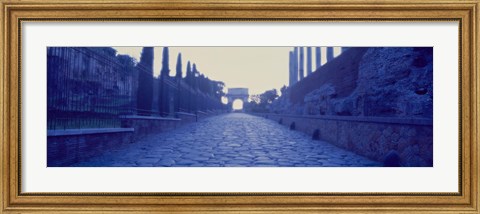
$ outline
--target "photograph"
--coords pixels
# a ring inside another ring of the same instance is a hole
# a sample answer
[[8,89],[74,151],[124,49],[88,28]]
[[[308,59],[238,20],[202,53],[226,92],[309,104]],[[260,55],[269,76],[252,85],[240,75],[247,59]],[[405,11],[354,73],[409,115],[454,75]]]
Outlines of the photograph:
[[90,47],[48,46],[46,50],[47,79],[47,167],[433,167],[433,46],[410,47],[268,46],[171,46],[167,47],[97,46]]
[[1,56],[0,88],[1,134],[0,213],[296,213],[479,213],[478,181],[479,169],[479,56],[478,52],[480,0],[459,1],[447,0],[364,0],[314,0],[224,0],[202,1],[180,0],[71,0],[67,1],[47,0],[0,0]]

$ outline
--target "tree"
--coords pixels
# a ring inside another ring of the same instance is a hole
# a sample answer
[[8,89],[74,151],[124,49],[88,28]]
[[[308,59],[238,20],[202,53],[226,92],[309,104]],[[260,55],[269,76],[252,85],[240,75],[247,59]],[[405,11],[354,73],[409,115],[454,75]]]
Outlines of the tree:
[[175,112],[179,112],[180,110],[180,103],[181,95],[180,90],[182,75],[182,64],[181,53],[179,53],[177,58],[176,73],[176,77],[175,75],[177,86],[176,93],[174,103],[174,110]]
[[196,67],[196,65],[197,64],[193,63],[192,70],[193,87],[196,89],[198,89],[198,80],[197,80],[198,78],[197,77],[199,76],[199,72]]
[[138,63],[136,67],[138,72],[138,80],[137,101],[137,105],[138,113],[142,115],[149,115],[152,107],[153,95],[153,47],[144,47],[141,54],[140,63]]
[[285,84],[280,90],[281,94],[281,96],[284,96],[286,93],[287,88]]
[[277,90],[275,89],[271,89],[273,90],[268,90],[261,94],[260,97],[260,103],[270,104],[278,97]]
[[131,68],[135,67],[136,62],[135,58],[130,57],[132,56],[126,55],[117,55],[116,57],[119,62],[119,63],[128,68]]
[[213,92],[218,100],[221,102],[222,97],[224,97],[226,95],[224,91],[225,85],[225,83],[220,81],[213,81]]
[[180,52],[177,57],[176,73],[176,78],[178,79],[182,78],[182,56]]
[[197,77],[199,72],[198,71],[195,63],[193,63],[192,70],[192,88],[194,89],[195,93],[192,98],[192,109],[195,113],[198,109],[199,98],[197,93],[198,85]]
[[158,96],[159,96],[158,102],[159,106],[159,111],[161,116],[166,116],[170,113],[169,106],[170,102],[169,97],[169,88],[167,84],[166,83],[167,79],[169,76],[170,69],[169,68],[169,52],[168,47],[164,47],[163,49],[162,60],[162,67],[160,72],[159,81],[159,92]]
[[215,81],[211,80],[203,74],[199,72],[195,63],[191,63],[188,60],[186,68],[186,74],[184,80],[191,90],[181,93],[186,94],[185,102],[187,107],[189,111],[194,112],[197,110],[203,110],[213,108],[217,108],[219,109],[224,107],[221,101],[223,96],[226,94],[223,91],[225,84],[220,81]]
[[246,111],[255,112],[268,112],[268,107],[278,96],[276,88],[271,90],[268,90],[261,94],[253,95],[249,96],[252,101],[245,106]]
[[169,51],[168,47],[164,47],[163,49],[162,58],[162,68],[160,74],[162,76],[169,76],[170,69],[169,68]]
[[253,102],[256,104],[260,104],[261,100],[260,95],[258,94],[254,94],[256,95],[250,95],[250,99],[252,103]]
[[189,60],[187,63],[186,72],[185,81],[187,84],[188,85],[192,87],[193,87],[192,81],[193,79],[191,67],[191,64]]

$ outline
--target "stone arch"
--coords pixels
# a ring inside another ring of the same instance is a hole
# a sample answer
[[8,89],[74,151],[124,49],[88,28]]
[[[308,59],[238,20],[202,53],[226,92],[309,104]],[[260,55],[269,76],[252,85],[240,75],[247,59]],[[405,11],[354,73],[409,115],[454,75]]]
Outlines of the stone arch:
[[248,93],[248,88],[229,88],[227,93],[226,96],[228,101],[228,105],[231,106],[235,100],[241,100],[243,103],[244,106],[248,101],[249,94]]
[[234,99],[231,103],[230,106],[231,106],[233,110],[237,111],[239,110],[243,110],[243,109],[245,105],[245,101],[243,99],[237,98],[238,99]]

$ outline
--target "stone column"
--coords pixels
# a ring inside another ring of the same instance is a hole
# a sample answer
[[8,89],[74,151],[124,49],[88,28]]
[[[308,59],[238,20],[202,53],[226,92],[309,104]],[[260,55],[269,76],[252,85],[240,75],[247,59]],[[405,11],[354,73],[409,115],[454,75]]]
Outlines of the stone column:
[[316,65],[315,70],[321,67],[321,48],[319,47],[315,47],[315,53],[316,51],[315,59]]
[[293,53],[291,50],[289,53],[289,86],[292,86],[293,84]]
[[293,81],[292,81],[294,85],[298,80],[298,47],[296,47],[294,48],[293,59],[293,74],[292,72]]
[[312,72],[312,49],[311,47],[307,47],[307,76],[311,74]]
[[304,47],[300,47],[300,57],[299,61],[300,59],[299,67],[300,65],[299,70],[299,81],[301,81],[304,77],[304,66],[305,68],[304,63]]
[[334,52],[333,47],[327,47],[327,62],[331,62],[329,61],[333,60],[334,56]]

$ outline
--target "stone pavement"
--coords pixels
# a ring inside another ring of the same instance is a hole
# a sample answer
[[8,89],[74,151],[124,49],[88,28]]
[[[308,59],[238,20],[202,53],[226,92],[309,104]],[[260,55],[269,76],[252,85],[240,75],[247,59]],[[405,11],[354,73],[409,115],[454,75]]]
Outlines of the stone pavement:
[[283,167],[360,166],[381,166],[381,163],[376,162],[334,146],[326,142],[312,140],[310,136],[300,132],[290,130],[286,127],[278,124],[274,121],[242,113],[231,113],[207,118],[196,123],[188,124],[170,132],[154,134],[144,138],[138,142],[127,145],[120,148],[113,148],[102,156],[94,158],[86,162],[77,163],[73,166],[122,166],[127,167],[136,166],[140,167],[163,166],[183,167],[187,166],[196,167],[270,167],[279,166]]

